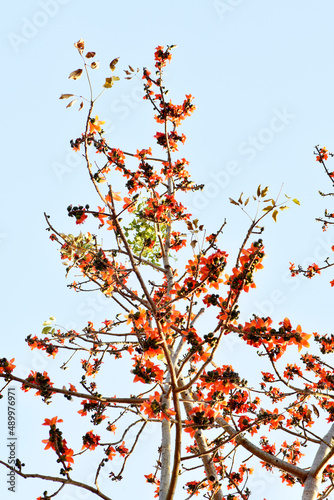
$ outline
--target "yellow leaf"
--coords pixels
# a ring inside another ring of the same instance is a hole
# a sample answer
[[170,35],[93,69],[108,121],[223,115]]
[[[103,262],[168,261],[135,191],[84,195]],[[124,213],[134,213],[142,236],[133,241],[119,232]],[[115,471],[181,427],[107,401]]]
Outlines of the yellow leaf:
[[272,214],[272,216],[275,222],[277,222],[277,220],[278,210],[274,210]]
[[111,88],[113,86],[113,82],[112,78],[106,78],[105,82],[106,83],[102,86],[106,88]]
[[261,197],[265,197],[268,191],[269,187],[268,186],[264,188],[261,192]]
[[300,205],[300,201],[299,203],[298,198],[297,200],[296,198],[292,200],[295,204]]
[[70,79],[76,80],[80,78],[82,74],[83,70],[84,69],[78,69],[70,73],[69,78]]

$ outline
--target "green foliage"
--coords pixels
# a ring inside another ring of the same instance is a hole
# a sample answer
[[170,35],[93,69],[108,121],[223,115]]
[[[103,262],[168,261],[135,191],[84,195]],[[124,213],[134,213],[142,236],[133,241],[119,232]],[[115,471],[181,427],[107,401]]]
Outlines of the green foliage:
[[145,216],[145,208],[147,207],[146,200],[144,200],[137,205],[132,222],[124,228],[124,232],[129,244],[132,248],[134,254],[145,259],[154,264],[158,264],[159,260],[161,257],[161,250],[159,242],[159,237],[165,239],[167,230],[167,226],[163,224],[157,224],[148,220]]

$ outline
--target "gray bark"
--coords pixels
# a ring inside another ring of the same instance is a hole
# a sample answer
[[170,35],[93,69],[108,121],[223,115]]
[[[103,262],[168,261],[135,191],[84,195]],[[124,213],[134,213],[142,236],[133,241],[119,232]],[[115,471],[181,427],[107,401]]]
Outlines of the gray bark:
[[315,500],[318,496],[322,479],[322,474],[330,459],[333,456],[334,452],[333,446],[334,442],[334,424],[333,424],[327,434],[324,436],[323,441],[320,445],[310,470],[308,473],[307,478],[305,482],[303,495],[301,500]]

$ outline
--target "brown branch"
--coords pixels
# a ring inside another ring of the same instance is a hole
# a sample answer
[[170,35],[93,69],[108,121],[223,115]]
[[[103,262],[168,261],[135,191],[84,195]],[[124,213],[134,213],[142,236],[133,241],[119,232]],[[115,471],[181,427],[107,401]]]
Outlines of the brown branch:
[[0,460],[0,464],[4,465],[6,467],[10,470],[14,472],[18,475],[24,478],[36,478],[48,481],[56,482],[61,483],[64,485],[69,485],[76,486],[89,491],[93,493],[98,496],[104,500],[111,500],[111,498],[102,493],[98,489],[84,483],[74,480],[70,478],[62,478],[54,476],[50,476],[36,473],[24,473],[21,471],[8,465],[8,464]]

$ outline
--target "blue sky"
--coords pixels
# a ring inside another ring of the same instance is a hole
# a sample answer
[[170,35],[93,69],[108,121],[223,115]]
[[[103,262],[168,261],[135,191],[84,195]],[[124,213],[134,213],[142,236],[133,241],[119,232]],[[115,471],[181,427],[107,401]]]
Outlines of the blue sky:
[[[261,1],[257,0],[171,0],[165,5],[153,1],[135,2],[52,0],[7,2],[1,19],[3,76],[2,80],[3,148],[1,193],[0,248],[2,263],[2,299],[1,357],[15,357],[22,374],[35,370],[55,370],[51,361],[27,348],[23,340],[28,334],[39,335],[43,321],[53,314],[65,328],[80,328],[87,320],[100,321],[111,315],[109,303],[102,297],[76,294],[68,289],[58,252],[45,231],[44,211],[51,215],[53,224],[65,233],[78,230],[67,216],[66,207],[70,204],[96,203],[82,160],[70,150],[69,141],[82,133],[85,116],[58,99],[61,93],[86,92],[85,83],[68,80],[68,74],[82,63],[72,44],[83,37],[87,49],[96,51],[102,66],[96,77],[104,79],[111,58],[120,57],[118,68],[153,66],[153,52],[156,45],[177,44],[172,63],[165,72],[166,84],[175,103],[189,93],[195,96],[196,111],[182,128],[188,139],[181,154],[189,160],[193,180],[207,185],[203,193],[192,196],[189,204],[194,214],[212,230],[226,217],[225,249],[233,256],[237,252],[247,226],[247,218],[228,202],[228,197],[254,193],[258,185],[269,186],[273,198],[281,191],[299,199],[302,205],[280,214],[277,225],[271,220],[264,234],[267,257],[264,271],[258,275],[258,288],[243,301],[242,318],[246,320],[254,313],[272,317],[277,322],[288,316],[293,323],[300,323],[305,331],[324,333],[332,329],[332,306],[331,271],[313,280],[289,279],[288,261],[308,264],[321,261],[331,254],[332,232],[324,233],[314,219],[331,205],[317,194],[318,189],[327,192],[330,188],[313,155],[314,144],[326,145],[330,150],[333,143],[333,23],[334,7],[332,0]],[[104,95],[95,111],[105,121],[112,143],[117,147],[131,150],[150,146],[155,129],[150,106],[141,99],[139,79],[122,80]],[[33,462],[39,454],[32,452],[27,434],[36,431],[36,442],[46,437],[41,424],[45,416],[54,416],[56,410],[18,393],[19,456],[30,453]],[[259,471],[253,498],[273,500],[281,496],[280,483]],[[28,482],[19,482],[18,498],[36,498],[43,490]],[[244,357],[232,341],[225,352],[237,362]],[[129,495],[133,485],[121,484],[112,496]],[[296,492],[283,490],[286,500],[296,498]],[[5,422],[4,407],[0,411],[1,422]],[[154,458],[147,454],[148,465],[153,465]],[[62,500],[80,498],[74,493]]]

